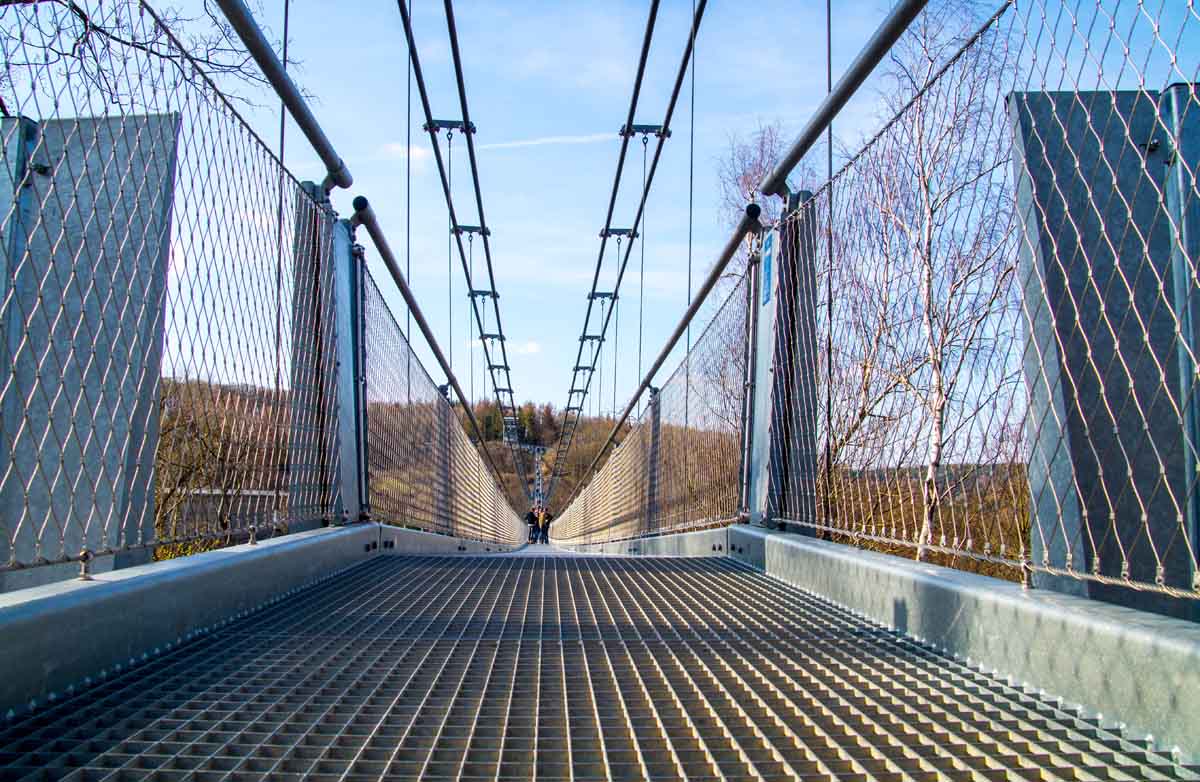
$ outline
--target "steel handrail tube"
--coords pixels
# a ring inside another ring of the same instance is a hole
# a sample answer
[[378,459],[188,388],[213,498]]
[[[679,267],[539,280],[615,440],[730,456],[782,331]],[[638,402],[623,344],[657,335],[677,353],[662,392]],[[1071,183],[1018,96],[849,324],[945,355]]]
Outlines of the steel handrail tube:
[[329,192],[333,186],[348,188],[353,185],[353,177],[312,113],[305,98],[287,73],[243,0],[216,0],[219,7],[279,97],[326,167],[328,176],[323,184],[324,192]]
[[926,4],[928,0],[901,0],[891,11],[827,96],[818,107],[785,156],[763,180],[758,189],[764,195],[775,195],[783,197],[787,195],[786,178],[817,141],[824,135],[832,121],[903,34]]
[[[590,479],[597,466],[634,409],[640,397],[650,386],[656,374],[666,361],[705,301],[722,276],[746,235],[759,233],[762,228],[759,218],[761,210],[758,204],[750,203],[747,207],[738,225],[722,250],[708,275],[688,308],[633,394],[624,410],[615,422],[606,440],[585,472]],[[568,507],[585,485],[585,481],[580,481],[563,507]]]

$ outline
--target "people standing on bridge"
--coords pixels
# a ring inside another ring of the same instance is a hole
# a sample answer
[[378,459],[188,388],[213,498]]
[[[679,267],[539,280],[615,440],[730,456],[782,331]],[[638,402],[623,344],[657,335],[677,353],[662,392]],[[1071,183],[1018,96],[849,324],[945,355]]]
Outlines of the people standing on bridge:
[[548,531],[553,518],[552,514],[546,509],[543,510],[541,521],[539,525],[540,529],[540,543],[548,545]]
[[536,507],[531,507],[524,518],[529,527],[528,540],[528,544],[535,544],[538,540],[540,525],[540,520]]

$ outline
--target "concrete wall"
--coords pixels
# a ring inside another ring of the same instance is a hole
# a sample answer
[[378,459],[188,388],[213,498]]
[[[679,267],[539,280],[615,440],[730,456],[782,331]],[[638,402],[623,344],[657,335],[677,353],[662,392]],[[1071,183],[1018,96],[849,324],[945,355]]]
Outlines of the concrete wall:
[[730,555],[778,579],[831,600],[874,621],[1081,705],[1092,714],[1112,715],[1129,724],[1131,735],[1151,734],[1165,748],[1177,746],[1193,757],[1200,755],[1200,625],[1171,618],[1047,590],[1024,590],[1020,585],[810,538],[738,525],[729,529]]

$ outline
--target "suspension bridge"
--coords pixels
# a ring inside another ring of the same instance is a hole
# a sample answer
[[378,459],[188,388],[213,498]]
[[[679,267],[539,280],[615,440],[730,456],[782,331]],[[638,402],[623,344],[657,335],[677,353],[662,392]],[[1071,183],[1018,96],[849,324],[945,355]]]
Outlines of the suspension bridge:
[[[708,3],[693,2],[677,61],[664,106],[647,106],[642,93],[661,4],[650,0],[606,211],[557,439],[549,448],[524,439],[502,313],[454,3],[444,0],[444,34],[455,77],[456,116],[435,116],[408,3],[397,3],[420,126],[427,135],[448,218],[447,274],[466,284],[464,328],[482,352],[482,388],[501,413],[500,454],[518,478],[508,487],[476,414],[475,364],[464,388],[410,285],[410,258],[363,193],[339,216],[330,194],[355,187],[352,172],[289,72],[287,48],[278,56],[243,0],[215,0],[214,11],[327,170],[323,182],[300,181],[283,165],[283,148],[257,134],[204,56],[148,2],[1,2],[0,351],[0,780],[882,780],[1200,780],[1200,320],[1200,93],[1200,18],[1190,4],[1024,0],[971,4],[898,0],[811,116],[753,193],[663,345],[645,346],[640,292],[635,339],[618,331],[621,306],[645,271],[644,212],[665,150],[685,135],[679,117]],[[614,364],[608,437],[570,491],[561,487],[590,401],[605,393],[604,351]],[[835,161],[831,125],[857,93],[878,88],[885,114],[876,133]],[[526,545],[525,511],[542,503],[562,507],[546,546]],[[636,357],[639,383],[618,410],[617,354]],[[617,196],[641,145],[637,208],[625,215]],[[454,202],[455,143],[466,160],[471,199]]]

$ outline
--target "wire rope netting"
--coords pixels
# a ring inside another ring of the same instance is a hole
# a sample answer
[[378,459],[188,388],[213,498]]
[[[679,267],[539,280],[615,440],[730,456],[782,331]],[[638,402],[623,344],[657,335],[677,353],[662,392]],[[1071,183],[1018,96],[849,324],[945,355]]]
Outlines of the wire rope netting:
[[333,215],[287,172],[183,46],[144,2],[3,3],[0,7],[0,164],[0,309],[4,374],[0,379],[0,572],[136,550],[171,556],[328,520],[335,505],[334,376],[330,248]]
[[550,529],[557,543],[574,544],[617,540],[713,527],[734,520],[739,512],[740,490],[739,466],[741,458],[745,388],[748,277],[742,274],[730,288],[729,293],[674,372],[657,392],[651,391],[647,403],[619,445]]
[[366,381],[367,459],[371,517],[381,522],[464,538],[507,544],[516,543],[524,537],[524,527],[460,421],[459,414],[417,358],[370,274],[364,274],[363,307]]
[[979,3],[937,2],[924,11],[877,71],[883,128],[826,184],[783,221],[783,241],[795,246],[801,270],[794,290],[804,317],[795,349],[776,370],[796,374],[802,390],[787,401],[789,414],[812,436],[817,463],[788,497],[773,497],[780,517],[834,539],[972,570],[1091,594],[1128,587],[1190,597],[1200,596],[1197,568],[1197,344],[1197,237],[1200,106],[1194,84],[1200,59],[1200,17],[1189,3],[1019,1],[984,10]]

